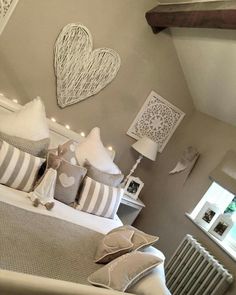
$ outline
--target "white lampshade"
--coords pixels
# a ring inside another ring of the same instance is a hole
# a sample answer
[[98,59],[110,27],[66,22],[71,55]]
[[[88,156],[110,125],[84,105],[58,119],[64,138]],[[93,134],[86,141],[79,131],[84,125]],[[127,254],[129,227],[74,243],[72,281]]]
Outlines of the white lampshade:
[[153,161],[157,160],[156,159],[156,157],[158,150],[158,144],[149,138],[145,136],[144,136],[132,145],[133,148],[142,155],[147,158]]

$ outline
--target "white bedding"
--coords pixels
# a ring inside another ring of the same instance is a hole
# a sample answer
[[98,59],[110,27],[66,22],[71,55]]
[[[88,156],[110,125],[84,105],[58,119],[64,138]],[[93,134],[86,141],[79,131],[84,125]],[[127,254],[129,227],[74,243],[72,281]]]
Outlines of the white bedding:
[[37,207],[33,207],[31,200],[27,197],[27,193],[10,188],[0,184],[0,201],[2,201],[15,206],[34,212],[55,217],[74,223],[104,234],[107,233],[113,229],[122,225],[122,223],[117,214],[114,219],[109,219],[90,214],[77,210],[66,205],[56,200],[55,201],[55,205],[53,209],[49,212],[44,206],[40,205]]

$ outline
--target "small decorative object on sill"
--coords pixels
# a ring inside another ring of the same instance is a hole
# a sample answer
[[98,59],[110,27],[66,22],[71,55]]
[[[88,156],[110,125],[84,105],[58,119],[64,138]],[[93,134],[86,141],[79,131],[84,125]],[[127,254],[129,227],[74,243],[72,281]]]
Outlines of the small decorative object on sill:
[[100,48],[93,50],[93,43],[92,36],[88,28],[78,23],[73,23],[65,26],[56,40],[55,49],[55,60],[54,62],[55,72],[57,79],[57,98],[59,106],[63,108],[81,101],[91,96],[96,94],[109,84],[116,76],[120,66],[121,61],[117,52],[109,48]]
[[171,137],[182,120],[185,114],[179,109],[159,95],[156,92],[152,91],[147,98],[141,109],[134,120],[126,134],[138,140],[144,136],[148,137],[158,144],[159,148],[159,152],[162,152]]
[[131,197],[136,200],[137,200],[142,188],[143,188],[144,184],[138,177],[131,176],[129,177],[124,189],[125,193],[125,195],[127,195]]
[[134,149],[140,154],[138,158],[130,171],[130,172],[126,177],[122,184],[125,186],[127,182],[130,177],[134,172],[138,165],[144,157],[149,159],[153,161],[155,161],[158,150],[158,144],[149,138],[145,136],[141,138],[136,142],[132,145],[133,150]]
[[222,212],[216,205],[209,202],[206,202],[202,208],[199,212],[195,219],[195,222],[205,229],[208,230],[209,230],[211,226],[217,218]]
[[228,206],[224,212],[225,213],[236,214],[236,195],[234,198]]
[[234,224],[232,217],[232,214],[228,213],[226,213],[220,215],[213,224],[208,232],[218,239],[222,241],[230,231]]

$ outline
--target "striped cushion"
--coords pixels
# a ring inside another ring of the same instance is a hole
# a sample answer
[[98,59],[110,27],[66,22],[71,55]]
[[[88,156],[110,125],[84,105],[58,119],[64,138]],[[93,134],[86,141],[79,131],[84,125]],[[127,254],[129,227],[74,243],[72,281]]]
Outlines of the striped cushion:
[[16,148],[4,141],[0,140],[0,183],[19,190],[27,192],[31,191],[32,189],[38,173],[38,171],[42,164],[45,160],[38,157],[33,156]]
[[15,147],[20,149],[20,150],[28,153],[35,156],[42,157],[46,157],[47,151],[50,143],[50,139],[48,138],[43,139],[35,141],[14,136],[9,135],[4,133],[0,131],[0,140],[3,140],[7,142]]
[[86,177],[84,181],[83,187],[80,193],[79,205],[77,207],[78,210],[81,210],[89,213],[108,218],[114,218],[119,206],[121,198],[124,192],[124,190],[120,188],[111,187],[97,182],[89,177]]

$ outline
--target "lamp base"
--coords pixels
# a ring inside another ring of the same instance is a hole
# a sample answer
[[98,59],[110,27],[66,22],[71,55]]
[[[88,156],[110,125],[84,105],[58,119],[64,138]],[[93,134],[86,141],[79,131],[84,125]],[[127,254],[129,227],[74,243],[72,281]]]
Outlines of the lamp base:
[[141,156],[140,154],[139,156],[132,168],[129,173],[126,177],[124,181],[121,183],[121,187],[125,187],[126,184],[129,178],[134,172],[139,164],[143,158],[142,154]]

